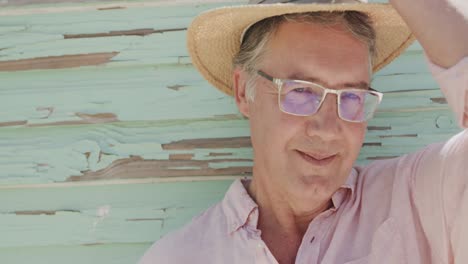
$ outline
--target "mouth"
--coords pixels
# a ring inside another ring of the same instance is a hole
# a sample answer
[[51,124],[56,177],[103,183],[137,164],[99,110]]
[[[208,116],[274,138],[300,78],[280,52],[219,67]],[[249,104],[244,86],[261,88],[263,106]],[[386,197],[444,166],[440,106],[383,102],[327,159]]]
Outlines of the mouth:
[[335,160],[337,155],[335,154],[325,154],[325,155],[313,153],[308,153],[297,150],[297,151],[304,160],[313,165],[318,166],[326,166],[330,164]]

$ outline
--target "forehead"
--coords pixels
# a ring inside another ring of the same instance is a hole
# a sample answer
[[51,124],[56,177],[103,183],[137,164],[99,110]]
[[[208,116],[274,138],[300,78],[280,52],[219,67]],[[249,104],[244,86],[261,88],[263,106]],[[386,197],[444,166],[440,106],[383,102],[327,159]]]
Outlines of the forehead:
[[317,56],[322,54],[328,56],[335,54],[336,56],[357,55],[361,55],[361,57],[368,58],[369,54],[367,44],[355,36],[347,29],[345,25],[341,23],[330,25],[326,25],[310,22],[289,22],[287,21],[280,24],[272,36],[268,45],[270,49],[276,49],[293,54],[298,53],[316,53]]
[[327,79],[325,84],[332,85],[334,81],[364,81],[370,80],[370,57],[368,45],[356,37],[348,30],[344,24],[324,25],[306,22],[284,22],[275,31],[267,45],[261,67],[265,69],[271,69],[276,73],[280,73],[282,78],[288,78],[292,76],[302,76],[304,80],[309,76],[310,78]]

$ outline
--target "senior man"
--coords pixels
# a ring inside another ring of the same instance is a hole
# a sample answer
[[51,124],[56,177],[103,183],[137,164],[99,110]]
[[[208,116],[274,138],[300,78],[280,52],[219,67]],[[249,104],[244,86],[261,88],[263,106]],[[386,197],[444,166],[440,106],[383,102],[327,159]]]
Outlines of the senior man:
[[423,47],[433,74],[439,83],[461,127],[468,127],[468,13],[466,1],[446,0],[390,0],[390,4],[368,4],[355,0],[316,0],[282,1],[255,1],[250,5],[216,9],[197,17],[188,30],[188,46],[194,64],[204,77],[217,88],[234,96],[240,112],[249,119],[254,156],[253,180],[235,180],[222,201],[207,210],[182,229],[157,241],[144,256],[140,263],[345,263],[352,264],[377,263],[381,264],[418,263],[468,263],[468,128],[464,130],[446,142],[429,145],[420,151],[397,158],[374,162],[365,167],[354,166],[365,137],[366,127],[382,98],[382,94],[369,86],[371,75],[400,54],[413,40],[412,31]]

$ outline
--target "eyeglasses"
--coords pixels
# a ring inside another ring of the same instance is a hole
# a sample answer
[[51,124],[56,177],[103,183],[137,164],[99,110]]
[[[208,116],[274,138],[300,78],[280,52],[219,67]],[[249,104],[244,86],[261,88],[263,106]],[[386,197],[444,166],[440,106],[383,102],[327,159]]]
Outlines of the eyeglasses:
[[275,78],[261,71],[257,71],[258,75],[274,83],[278,89],[278,103],[281,111],[288,114],[299,116],[309,116],[317,113],[326,97],[330,93],[337,95],[338,116],[343,120],[358,123],[370,120],[374,114],[383,97],[383,94],[369,87],[369,90],[357,89],[358,88],[336,90],[323,87],[323,86],[307,81],[283,79]]

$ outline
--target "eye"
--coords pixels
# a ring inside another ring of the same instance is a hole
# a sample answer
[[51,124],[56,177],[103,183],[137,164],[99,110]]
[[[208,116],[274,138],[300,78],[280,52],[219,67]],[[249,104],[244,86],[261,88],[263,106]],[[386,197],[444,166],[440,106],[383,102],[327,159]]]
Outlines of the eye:
[[361,97],[357,94],[348,92],[342,94],[342,99],[352,101],[361,101]]
[[306,92],[306,89],[301,87],[299,88],[297,88],[293,89],[293,92],[298,93],[302,93]]

